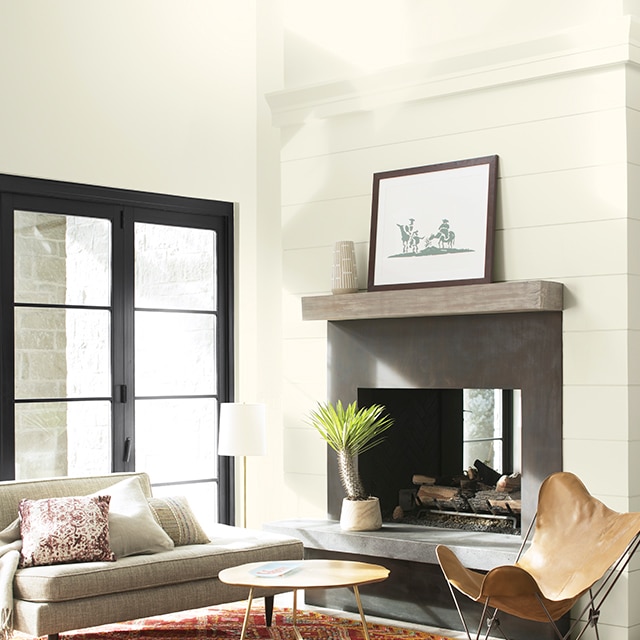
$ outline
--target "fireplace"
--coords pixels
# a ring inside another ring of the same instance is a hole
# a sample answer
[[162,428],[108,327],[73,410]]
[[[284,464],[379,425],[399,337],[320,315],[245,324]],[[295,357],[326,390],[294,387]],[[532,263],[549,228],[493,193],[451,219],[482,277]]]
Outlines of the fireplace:
[[[357,402],[360,390],[389,389],[518,389],[521,395],[521,419],[522,527],[527,526],[534,514],[538,489],[546,475],[562,469],[562,317],[558,312],[525,313],[398,318],[329,322],[328,327],[328,383],[330,401]],[[338,519],[343,496],[334,456],[328,455],[328,508],[331,517]],[[455,464],[445,457],[440,463],[443,470],[455,472]]]
[[[513,447],[515,465],[519,457],[522,480],[522,529],[526,528],[534,516],[539,485],[548,474],[562,469],[562,284],[535,281],[330,296],[303,299],[303,319],[328,321],[328,401],[350,403],[387,390],[400,393],[399,405],[424,390],[443,392],[445,404],[464,389],[512,390],[519,395],[519,447]],[[340,484],[335,455],[329,449],[327,478],[328,520],[274,522],[268,529],[300,538],[305,544],[305,557],[361,560],[381,563],[392,571],[388,580],[361,589],[364,610],[372,615],[460,630],[460,622],[434,552],[439,543],[452,547],[466,566],[482,571],[515,561],[521,536],[450,530],[385,522],[381,530],[370,532],[341,532],[338,522],[344,492]],[[353,596],[348,590],[310,590],[304,597],[311,604],[353,611]],[[553,638],[539,624],[506,617],[501,622],[507,636],[524,640]],[[459,465],[459,449],[448,445],[437,447],[439,469],[454,471]],[[466,613],[473,613],[478,604],[466,599],[461,606]],[[401,484],[406,483],[407,475],[420,472],[411,465]],[[456,414],[456,401],[445,410]],[[410,454],[399,448],[401,460]],[[420,434],[426,441],[429,450],[430,435]],[[365,456],[359,462],[366,473]],[[438,438],[452,438],[447,431]]]
[[488,531],[513,535],[520,535],[521,496],[520,391],[511,389],[382,389],[360,388],[358,392],[358,406],[383,405],[394,421],[394,427],[387,431],[382,442],[374,448],[360,455],[358,461],[359,472],[368,493],[379,498],[384,522],[394,522],[477,531]]

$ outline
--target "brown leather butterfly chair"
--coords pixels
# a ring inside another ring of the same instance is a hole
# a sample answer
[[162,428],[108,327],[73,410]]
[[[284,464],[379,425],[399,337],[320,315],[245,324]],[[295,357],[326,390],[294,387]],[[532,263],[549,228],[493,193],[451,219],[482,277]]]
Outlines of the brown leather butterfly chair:
[[[582,625],[576,639],[581,637],[590,624],[599,638],[597,625],[600,608],[640,543],[640,513],[617,513],[590,495],[581,481],[572,473],[560,472],[549,476],[541,485],[536,516],[524,539],[522,547],[514,564],[495,568],[484,574],[465,568],[449,548],[439,544],[436,551],[440,565],[448,583],[464,628],[470,640],[471,635],[456,596],[456,590],[485,606],[474,638],[479,639],[484,620],[488,623],[485,639],[498,623],[498,613],[502,611],[520,618],[553,624],[559,638],[567,638]],[[563,635],[555,622],[567,613],[583,594],[588,602],[579,612],[569,630]],[[535,524],[535,532],[527,549],[523,552]]]

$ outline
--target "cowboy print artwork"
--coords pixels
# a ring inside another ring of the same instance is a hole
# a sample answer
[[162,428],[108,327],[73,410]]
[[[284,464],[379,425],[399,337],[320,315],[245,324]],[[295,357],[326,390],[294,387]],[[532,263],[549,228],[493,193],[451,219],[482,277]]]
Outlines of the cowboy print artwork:
[[389,258],[406,256],[407,255],[415,256],[422,255],[439,255],[449,253],[454,253],[474,251],[474,248],[463,248],[455,247],[456,239],[456,235],[451,226],[448,218],[442,218],[438,228],[432,233],[421,234],[415,224],[415,218],[409,218],[409,222],[404,224],[396,223],[400,233],[400,240],[402,248],[401,252],[388,256]]
[[368,290],[412,286],[433,286],[444,283],[477,283],[490,281],[494,226],[497,156],[489,156],[442,164],[389,171],[374,174]]

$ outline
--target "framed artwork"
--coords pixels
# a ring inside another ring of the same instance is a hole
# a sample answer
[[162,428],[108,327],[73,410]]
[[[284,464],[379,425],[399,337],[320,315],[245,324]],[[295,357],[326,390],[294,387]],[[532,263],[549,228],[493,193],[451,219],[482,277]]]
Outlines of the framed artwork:
[[368,291],[491,282],[492,273],[498,155],[489,156],[427,166],[383,172],[374,174],[373,187],[368,286]]

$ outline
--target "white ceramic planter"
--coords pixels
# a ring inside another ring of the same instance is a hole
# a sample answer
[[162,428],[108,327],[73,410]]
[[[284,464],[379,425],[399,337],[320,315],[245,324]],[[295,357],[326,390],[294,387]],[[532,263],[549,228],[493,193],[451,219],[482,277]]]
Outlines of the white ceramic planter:
[[342,530],[349,531],[368,531],[380,529],[382,526],[382,519],[379,499],[376,497],[371,497],[366,500],[355,500],[343,499],[340,520],[340,526]]

